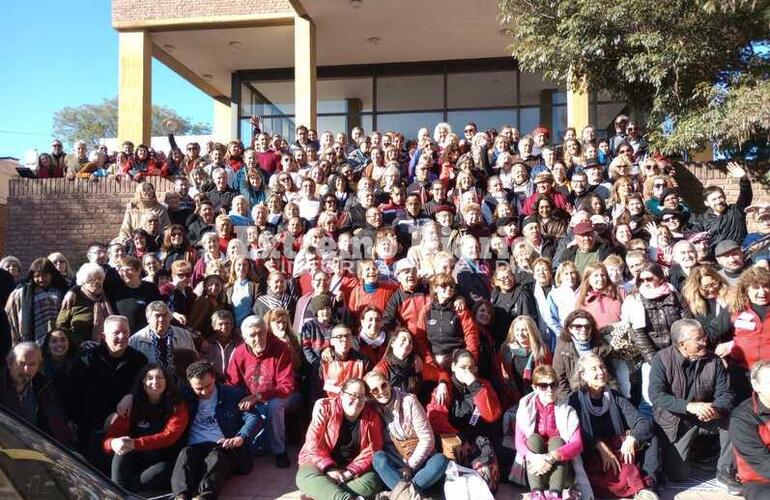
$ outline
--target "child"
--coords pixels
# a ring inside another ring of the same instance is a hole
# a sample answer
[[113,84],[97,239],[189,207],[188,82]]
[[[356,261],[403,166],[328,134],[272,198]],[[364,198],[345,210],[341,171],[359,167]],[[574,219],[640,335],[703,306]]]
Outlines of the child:
[[301,332],[301,341],[303,353],[308,363],[317,368],[320,364],[321,359],[323,355],[330,360],[330,337],[332,326],[332,298],[327,293],[311,298],[308,308],[314,318],[304,323]]

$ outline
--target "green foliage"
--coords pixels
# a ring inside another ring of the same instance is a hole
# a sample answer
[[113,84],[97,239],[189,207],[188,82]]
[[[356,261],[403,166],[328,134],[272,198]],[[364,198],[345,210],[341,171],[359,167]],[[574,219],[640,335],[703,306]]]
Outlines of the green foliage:
[[[730,147],[739,147],[749,141],[766,139],[770,124],[767,105],[767,80],[770,73],[770,46],[761,51],[754,48],[770,39],[770,0],[499,0],[501,23],[507,27],[511,42],[510,50],[524,70],[541,72],[563,85],[578,89],[583,82],[591,89],[604,89],[638,109],[649,112],[648,138],[654,147],[669,151],[702,146],[711,141]],[[662,133],[663,124],[668,120],[675,125],[675,132],[670,135]],[[754,109],[759,103],[764,103],[764,109]],[[738,118],[740,126],[731,121]]]
[[[53,129],[56,136],[65,142],[71,144],[78,140],[83,140],[91,147],[97,146],[99,138],[117,137],[118,131],[118,100],[115,98],[110,100],[105,100],[99,104],[86,104],[75,107],[67,107],[55,112]],[[192,135],[209,134],[211,130],[209,125],[204,123],[193,123],[188,119],[181,116],[175,111],[167,107],[161,106],[152,106],[152,136],[166,135],[161,123],[169,119],[179,123],[179,128],[174,132],[179,135]]]

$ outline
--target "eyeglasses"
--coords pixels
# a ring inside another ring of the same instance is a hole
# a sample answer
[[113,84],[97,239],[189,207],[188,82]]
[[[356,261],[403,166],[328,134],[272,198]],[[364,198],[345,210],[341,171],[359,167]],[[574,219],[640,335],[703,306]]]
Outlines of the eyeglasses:
[[342,390],[341,393],[347,396],[354,402],[365,401],[366,397],[363,395],[353,394],[346,391]]
[[383,392],[388,388],[388,383],[384,381],[381,385],[374,387],[370,388],[370,392],[373,394],[379,394]]
[[588,323],[574,323],[570,325],[571,330],[572,329],[588,329],[590,328],[590,324]]
[[639,277],[639,282],[642,283],[654,283],[655,281],[655,277],[649,276],[651,277]]
[[475,132],[475,129],[469,128],[470,129],[465,129],[464,132],[467,133],[471,133]]
[[172,232],[171,237],[182,237],[184,236],[183,233],[173,233]]
[[632,151],[628,149],[622,149],[618,151],[620,152],[618,153],[623,154],[629,153]]
[[654,186],[652,187],[657,188],[663,188],[667,185],[664,183],[656,183],[652,185]]
[[191,273],[179,273],[175,275],[177,276],[175,277],[182,278],[187,278],[191,276]]
[[551,382],[549,383],[539,383],[535,384],[535,387],[542,391],[551,390],[555,390],[557,386],[557,382]]

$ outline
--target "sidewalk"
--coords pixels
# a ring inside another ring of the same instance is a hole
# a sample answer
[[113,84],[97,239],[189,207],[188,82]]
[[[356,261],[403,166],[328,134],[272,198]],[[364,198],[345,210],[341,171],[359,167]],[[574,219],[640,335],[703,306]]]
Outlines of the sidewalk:
[[[274,458],[270,455],[257,458],[254,471],[249,476],[234,476],[229,480],[225,489],[219,497],[223,500],[278,500],[301,499],[300,493],[296,488],[295,482],[297,449],[292,447],[288,452],[293,462],[291,467],[287,469],[277,469],[274,464]],[[665,489],[659,493],[661,500],[736,500],[742,497],[733,497],[722,491],[705,491],[697,489],[682,490]],[[510,500],[525,500],[526,496],[524,490],[515,488],[507,482],[501,485],[495,498]]]

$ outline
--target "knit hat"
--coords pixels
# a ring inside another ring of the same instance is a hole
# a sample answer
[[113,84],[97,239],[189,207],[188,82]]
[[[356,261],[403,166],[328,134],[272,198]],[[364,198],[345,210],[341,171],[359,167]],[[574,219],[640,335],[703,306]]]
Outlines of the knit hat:
[[679,193],[678,189],[674,188],[667,188],[662,191],[660,198],[659,198],[662,203],[669,195],[674,194],[678,195]]
[[546,127],[541,126],[536,128],[533,131],[533,137],[542,134],[549,138],[551,134],[549,129]]
[[331,308],[332,302],[330,296],[326,294],[321,294],[321,295],[314,297],[309,301],[308,308],[314,316],[318,313],[317,312],[325,308]]

